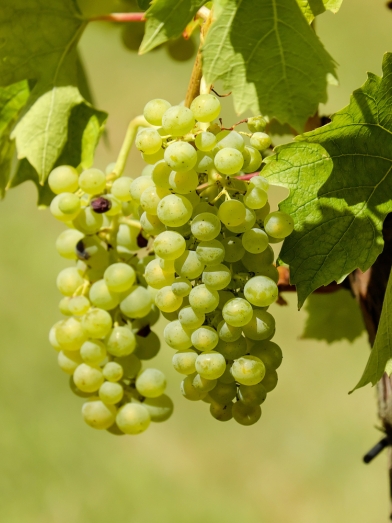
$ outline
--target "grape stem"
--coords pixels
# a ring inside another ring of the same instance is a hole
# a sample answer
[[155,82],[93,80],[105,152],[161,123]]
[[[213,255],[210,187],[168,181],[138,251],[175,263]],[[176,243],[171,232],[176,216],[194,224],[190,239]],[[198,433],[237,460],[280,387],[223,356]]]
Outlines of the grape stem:
[[146,20],[145,13],[141,12],[135,13],[112,13],[103,15],[93,16],[88,19],[89,22],[96,21],[122,22],[143,22]]
[[[244,181],[247,181],[254,177],[259,175],[261,173],[259,172],[256,172],[248,174],[234,177],[236,179]],[[199,185],[196,189],[196,191],[201,191],[214,185],[216,184],[207,182],[206,183]]]

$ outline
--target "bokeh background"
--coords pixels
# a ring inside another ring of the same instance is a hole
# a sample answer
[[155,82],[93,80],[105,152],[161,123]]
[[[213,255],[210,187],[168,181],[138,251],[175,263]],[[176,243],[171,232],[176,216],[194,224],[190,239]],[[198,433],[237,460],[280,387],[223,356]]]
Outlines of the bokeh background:
[[[172,349],[164,346],[155,362],[166,372],[169,382],[168,391],[176,403],[173,417],[163,424],[153,424],[146,433],[136,437],[119,437],[90,429],[82,420],[80,412],[82,401],[70,392],[67,376],[57,368],[56,355],[46,339],[49,328],[60,316],[57,306],[60,297],[54,284],[57,273],[68,264],[55,253],[54,242],[63,227],[46,211],[37,211],[35,188],[29,183],[12,190],[0,205],[0,314],[1,336],[0,367],[0,520],[6,523],[181,523],[220,523],[302,523],[359,522],[374,523],[387,520],[388,491],[385,453],[367,467],[360,462],[363,454],[378,440],[375,391],[369,387],[348,395],[363,370],[369,351],[365,333],[351,343],[343,340],[329,345],[321,341],[300,339],[307,313],[296,311],[295,295],[287,295],[288,307],[270,307],[277,320],[276,340],[285,350],[279,385],[264,404],[262,420],[253,427],[241,427],[234,422],[218,423],[209,414],[207,404],[188,402],[179,393],[180,376],[171,369]],[[140,112],[147,101],[158,96],[175,103],[183,99],[193,62],[173,62],[163,48],[142,58],[127,50],[121,42],[121,27],[103,23],[90,24],[80,44],[97,106],[110,112],[107,140],[98,149],[96,165],[102,167],[114,160],[129,120]],[[339,65],[340,87],[331,87],[329,100],[322,113],[328,114],[347,105],[350,93],[366,80],[365,70],[380,74],[383,53],[391,49],[392,11],[388,11],[383,0],[345,0],[338,15],[326,13],[317,20],[317,32]],[[126,171],[129,176],[137,176],[143,164],[133,151]],[[230,98],[223,101],[225,121],[234,121]],[[339,319],[326,316],[324,325],[331,331],[339,328]]]

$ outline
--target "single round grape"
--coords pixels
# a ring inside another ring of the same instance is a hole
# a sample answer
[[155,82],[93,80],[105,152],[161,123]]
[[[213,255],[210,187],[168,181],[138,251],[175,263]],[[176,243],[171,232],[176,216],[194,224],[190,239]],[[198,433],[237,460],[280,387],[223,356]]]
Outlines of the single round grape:
[[120,380],[123,376],[123,370],[122,365],[118,363],[113,361],[109,361],[102,369],[103,375],[105,379],[111,382],[116,382]]
[[112,319],[110,315],[107,311],[97,308],[93,308],[88,311],[82,319],[82,325],[83,329],[87,336],[94,338],[103,338],[107,335],[111,328],[112,324]]
[[84,420],[90,427],[101,430],[108,429],[114,422],[116,418],[116,414],[117,410],[113,405],[108,405],[104,403],[100,400],[95,397],[89,401],[83,404],[82,411],[82,415]]
[[73,374],[77,368],[83,361],[78,351],[71,351],[61,350],[58,355],[58,364],[61,369],[66,373],[70,375],[74,375]]
[[67,165],[63,165],[57,167],[53,169],[49,175],[48,180],[49,186],[53,193],[58,194],[66,192],[71,193],[75,192],[78,188],[78,180],[79,176],[77,171],[74,167]]
[[280,367],[283,357],[281,348],[275,343],[271,341],[264,341],[260,343],[253,346],[250,351],[250,354],[257,357],[261,359],[266,367],[267,371],[271,370],[275,370]]
[[188,296],[190,292],[192,289],[192,284],[187,278],[181,277],[177,277],[173,282],[171,286],[173,293],[178,296],[184,297]]
[[239,225],[245,220],[246,212],[246,208],[243,203],[237,200],[229,200],[222,203],[219,209],[218,214],[219,219],[226,225],[233,226]]
[[254,424],[260,419],[261,415],[261,409],[259,405],[251,405],[237,401],[233,406],[232,411],[233,417],[237,423],[245,426],[249,426]]
[[180,390],[183,396],[187,399],[193,401],[198,401],[203,399],[208,393],[197,389],[193,385],[193,381],[194,377],[192,375],[188,375],[180,384]]
[[74,351],[79,350],[82,345],[86,340],[86,336],[81,323],[77,318],[69,317],[61,322],[56,326],[56,338],[61,348],[70,351]]
[[223,308],[222,312],[224,320],[230,325],[237,327],[241,327],[247,324],[252,318],[253,311],[252,307],[248,301],[244,299],[240,298],[234,298],[227,301]]
[[254,210],[252,209],[246,208],[245,218],[243,222],[239,225],[233,226],[230,225],[225,227],[229,230],[228,231],[232,232],[236,234],[240,234],[245,232],[253,228],[256,222],[256,215]]
[[151,418],[148,409],[141,404],[135,403],[127,403],[119,409],[116,418],[117,425],[121,431],[127,434],[135,435],[144,432],[150,424]]
[[163,335],[166,343],[172,348],[176,350],[184,350],[190,348],[192,344],[190,332],[186,330],[179,320],[175,320],[167,324],[164,330],[164,334]]
[[217,346],[219,339],[218,335],[215,329],[209,326],[201,326],[192,333],[191,338],[192,344],[197,350],[202,351],[211,351]]
[[180,322],[185,329],[193,330],[199,327],[204,324],[205,319],[205,315],[203,312],[195,310],[189,306],[182,308],[179,312],[178,317]]
[[196,239],[200,241],[208,241],[212,240],[217,237],[220,232],[221,228],[221,223],[218,217],[212,213],[208,212],[204,212],[194,217],[191,226],[191,230]]
[[159,219],[156,215],[149,214],[144,212],[140,218],[140,224],[144,233],[155,236],[166,230],[164,225]]
[[58,201],[58,207],[61,212],[67,215],[77,215],[81,207],[81,203],[79,198],[76,194],[70,193],[62,193]]
[[148,410],[152,422],[159,422],[166,421],[171,415],[173,411],[174,407],[172,400],[166,395],[164,394],[156,398],[146,398],[142,405]]
[[195,366],[196,370],[203,378],[212,380],[220,377],[224,372],[226,368],[226,363],[225,359],[222,354],[215,351],[207,351],[200,354],[196,360]]
[[268,244],[268,235],[262,230],[257,228],[253,228],[243,234],[242,239],[242,244],[245,249],[249,252],[253,254],[258,254],[256,253],[263,252],[267,248]]
[[106,177],[105,173],[98,169],[94,168],[90,168],[82,172],[79,178],[79,185],[81,189],[85,192],[89,194],[98,194],[104,191],[106,184]]
[[234,361],[231,370],[233,376],[238,383],[245,385],[254,385],[262,381],[265,375],[266,370],[264,365],[262,361],[258,358],[254,356],[242,356]]
[[156,289],[160,289],[164,287],[169,286],[173,283],[175,278],[173,273],[169,273],[163,270],[160,265],[159,260],[155,259],[146,265],[144,276],[146,280],[147,284]]
[[207,152],[212,150],[215,146],[217,142],[216,138],[214,134],[210,132],[200,132],[202,133],[196,135],[195,142],[197,149],[203,152]]
[[169,178],[171,173],[171,169],[163,159],[154,165],[152,171],[152,179],[156,185],[158,187],[166,189],[170,189],[171,185],[170,186]]
[[69,259],[76,259],[76,246],[79,241],[83,238],[83,233],[74,229],[69,229],[64,231],[60,234],[56,240],[56,248],[59,254],[63,257]]
[[243,155],[236,149],[227,147],[217,152],[214,159],[214,163],[219,172],[226,175],[232,175],[238,173],[241,169],[243,165],[244,161]]
[[217,383],[217,379],[209,380],[204,378],[198,374],[195,375],[193,379],[192,383],[195,389],[202,392],[210,392],[215,387]]
[[110,334],[107,337],[105,341],[106,343],[108,353],[118,357],[126,356],[130,354],[135,350],[136,346],[136,341],[134,333],[126,326],[117,326],[119,327],[114,327]]
[[180,172],[172,171],[169,178],[170,187],[173,189],[175,193],[185,195],[191,193],[196,189],[199,184],[199,180],[198,175],[194,169],[187,171],[182,171]]
[[234,342],[240,338],[242,334],[242,328],[240,327],[235,327],[226,323],[223,319],[218,325],[217,329],[218,335],[221,340],[225,342]]
[[99,340],[87,340],[82,344],[80,351],[80,355],[84,362],[93,366],[98,365],[106,358],[107,354],[105,345]]
[[205,266],[200,260],[195,251],[185,250],[183,254],[178,258],[175,261],[174,265],[176,273],[183,277],[188,279],[193,280],[199,277],[202,273],[205,267]]
[[272,143],[271,138],[266,133],[262,132],[256,132],[251,136],[250,141],[250,145],[256,149],[258,150],[262,150],[262,151],[270,147],[271,143]]
[[103,216],[93,211],[92,207],[88,207],[81,210],[78,215],[74,220],[73,223],[76,229],[77,229],[88,235],[97,233],[103,225]]
[[129,318],[141,318],[145,316],[150,312],[152,304],[152,299],[150,294],[147,289],[143,287],[138,285],[134,285],[129,291],[128,295],[121,301],[120,306],[121,311]]
[[278,380],[278,376],[276,371],[274,370],[268,369],[263,379],[262,383],[267,393],[271,392],[277,386]]
[[141,395],[146,397],[153,398],[160,396],[163,394],[166,388],[166,379],[164,374],[158,369],[148,368],[141,372],[138,376],[136,380],[135,385],[137,390]]
[[275,333],[275,320],[271,314],[264,310],[257,309],[253,311],[253,316],[249,323],[243,327],[243,332],[249,339],[254,340],[264,340],[268,338]]
[[213,240],[200,242],[196,248],[196,252],[197,256],[201,262],[208,266],[220,264],[223,260],[225,255],[225,249],[222,243],[215,239]]
[[231,263],[238,261],[242,258],[245,253],[245,250],[243,246],[240,238],[234,236],[230,236],[222,240],[222,245],[223,243],[225,253],[224,257],[224,261]]
[[166,110],[162,117],[162,126],[165,132],[173,136],[182,136],[188,133],[193,129],[195,122],[193,114],[191,110],[183,106],[173,106]]
[[177,194],[173,194],[164,197],[159,203],[157,209],[157,215],[161,222],[170,227],[179,227],[187,223],[191,217],[193,208],[190,202],[183,195]]
[[73,214],[67,214],[61,211],[59,207],[60,202],[63,198],[64,194],[66,195],[68,193],[62,193],[53,198],[53,199],[50,205],[50,211],[53,216],[57,219],[62,222],[70,222],[76,218],[79,215],[80,211],[78,210]]
[[278,296],[279,291],[277,286],[275,282],[269,278],[265,276],[255,276],[248,281],[245,285],[244,290],[244,294],[247,300],[252,304],[258,307],[266,307],[270,305],[275,302]]
[[231,402],[236,396],[237,391],[237,387],[234,381],[230,383],[224,383],[219,380],[217,384],[211,392],[210,397],[216,402],[221,404],[225,404]]
[[219,116],[221,109],[221,105],[219,99],[215,96],[211,94],[201,94],[194,99],[191,103],[190,108],[196,120],[200,122],[211,122]]
[[224,130],[219,132],[216,136],[217,142],[217,150],[221,150],[225,148],[233,148],[241,152],[244,150],[245,143],[243,138],[240,134],[235,131],[230,131]]
[[148,154],[154,154],[158,152],[162,145],[162,139],[160,135],[157,130],[150,128],[146,128],[138,132],[135,141],[136,148],[143,153]]
[[220,353],[224,356],[226,360],[234,360],[244,355],[248,352],[247,344],[245,338],[242,336],[235,341],[231,342],[225,342],[220,340],[215,350]]
[[208,288],[203,284],[195,286],[190,293],[189,298],[189,302],[192,308],[200,312],[207,313],[211,312],[217,308],[219,301],[219,296],[217,291]]
[[122,399],[124,392],[123,387],[119,383],[115,383],[107,381],[102,384],[99,390],[99,396],[101,400],[106,404],[113,405],[117,403]]
[[81,363],[77,368],[74,373],[73,378],[75,384],[81,391],[86,392],[94,392],[98,390],[104,381],[104,377],[100,368],[89,365],[85,363]]
[[270,245],[262,253],[253,254],[246,252],[241,260],[241,261],[248,271],[253,272],[257,272],[264,267],[272,264],[274,260],[274,252]]
[[268,214],[264,220],[264,227],[267,234],[275,238],[284,238],[290,235],[294,228],[294,222],[291,216],[286,213],[279,211]]
[[251,209],[259,209],[265,206],[267,202],[268,198],[266,191],[258,187],[250,186],[249,190],[245,195],[243,201],[246,206]]
[[244,164],[242,169],[244,173],[248,174],[256,171],[260,168],[262,161],[262,157],[259,151],[253,147],[249,146],[245,146],[243,153],[245,159]]
[[57,277],[56,282],[57,287],[62,294],[66,296],[72,296],[77,289],[85,282],[79,271],[74,267],[70,267],[65,269],[64,269],[59,273]]
[[267,122],[261,115],[257,116],[256,116],[248,118],[247,123],[248,129],[253,133],[259,132],[263,132],[266,128]]
[[165,231],[160,234],[155,238],[154,243],[154,250],[157,255],[161,258],[165,260],[174,260],[181,256],[185,250],[186,246],[185,240],[179,233],[172,231]]
[[115,197],[122,202],[129,202],[132,198],[130,192],[130,187],[132,183],[132,179],[128,177],[121,177],[114,181],[111,188],[111,194]]
[[210,404],[210,412],[213,418],[214,418],[219,421],[226,422],[224,421],[228,421],[233,418],[232,411],[232,407],[233,405],[231,401],[227,404],[222,404],[214,402]]
[[224,372],[220,378],[219,377],[218,381],[226,384],[230,383],[234,383],[235,381],[231,373],[231,370],[232,362],[228,362],[230,363],[227,363],[226,368]]
[[171,194],[169,190],[161,188],[154,186],[150,186],[144,190],[141,196],[140,201],[140,205],[144,211],[152,215],[157,215],[158,211],[158,206],[162,199]]
[[174,369],[178,372],[182,374],[188,375],[192,374],[196,372],[195,365],[196,360],[198,356],[197,352],[193,350],[188,348],[188,349],[178,351],[172,358],[172,362]]
[[86,313],[89,309],[91,305],[89,300],[84,296],[76,296],[69,299],[68,307],[71,314],[78,316],[80,316]]
[[104,279],[108,288],[113,292],[123,292],[131,288],[134,283],[136,279],[136,275],[134,270],[131,266],[124,263],[114,263],[108,267],[105,271],[104,275]]
[[170,313],[175,311],[181,307],[183,300],[183,298],[174,294],[170,286],[167,286],[160,289],[157,293],[155,299],[155,303],[158,308],[163,312]]
[[132,181],[130,187],[130,191],[131,197],[135,202],[140,203],[141,196],[146,189],[150,187],[154,187],[154,182],[150,177],[144,176],[140,176]]
[[252,386],[240,385],[239,390],[239,398],[242,403],[250,405],[261,405],[265,400],[267,396],[267,392],[265,388],[261,382],[257,384]]
[[232,276],[230,269],[222,264],[218,264],[220,265],[215,265],[206,267],[203,272],[202,277],[202,281],[209,289],[220,290],[224,289],[230,283]]
[[69,309],[69,302],[71,298],[69,297],[64,297],[60,300],[59,305],[59,309],[61,313],[62,314],[66,316],[72,316],[73,314]]
[[91,287],[89,292],[89,296],[91,303],[95,306],[105,310],[110,310],[115,308],[119,303],[119,296],[116,294],[110,291],[106,284],[105,280],[102,279],[95,282]]
[[162,118],[164,114],[171,106],[169,102],[163,99],[153,99],[146,104],[143,111],[144,116],[148,123],[153,125],[158,126],[162,125]]
[[197,159],[197,155],[196,151],[192,145],[187,142],[177,141],[171,143],[166,149],[164,154],[164,158],[167,164],[175,171],[190,171],[196,165]]

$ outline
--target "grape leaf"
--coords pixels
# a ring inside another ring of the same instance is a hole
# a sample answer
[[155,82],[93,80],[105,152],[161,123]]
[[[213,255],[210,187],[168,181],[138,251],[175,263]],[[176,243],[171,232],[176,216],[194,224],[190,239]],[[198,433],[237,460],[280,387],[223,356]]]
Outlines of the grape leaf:
[[32,181],[37,188],[38,196],[37,204],[39,208],[45,208],[50,205],[51,200],[54,198],[55,194],[51,190],[48,184],[42,186],[39,182],[39,178],[37,173],[30,163],[26,159],[22,159],[18,164],[14,175],[10,182],[8,189],[13,188],[27,181]]
[[147,10],[150,6],[151,0],[137,0],[138,7],[143,10]]
[[380,319],[374,344],[370,353],[370,356],[363,374],[359,382],[351,392],[370,383],[374,386],[380,379],[386,370],[391,375],[392,349],[392,272],[390,273]]
[[295,138],[297,142],[276,148],[276,155],[267,158],[263,173],[271,182],[290,188],[290,195],[280,206],[281,210],[293,215],[295,230],[285,241],[279,258],[290,267],[291,282],[297,286],[299,308],[307,296],[316,289],[335,280],[339,282],[348,274],[357,268],[365,271],[372,265],[383,248],[382,227],[386,215],[392,211],[392,114],[390,109],[392,102],[392,53],[384,55],[382,78],[370,73],[364,85],[352,94],[349,106],[336,113],[330,124]]
[[332,11],[333,13],[337,13],[341,6],[343,0],[297,0],[297,2],[309,23],[311,23],[317,15],[319,15],[328,10]]
[[202,51],[203,63],[203,73],[210,84],[222,79],[225,89],[233,92],[235,109],[239,114],[250,108],[255,114],[265,114],[277,118],[282,124],[287,123],[298,131],[302,130],[308,117],[315,113],[320,102],[325,102],[327,98],[327,76],[335,75],[335,63],[308,24],[297,4],[296,0],[260,0],[256,3],[251,0],[218,0],[216,14],[217,18],[210,28]]
[[180,36],[187,25],[192,19],[200,7],[205,4],[207,0],[153,0],[151,6],[146,13],[146,23],[145,34],[139,50],[139,54],[144,54],[161,44],[172,38],[176,38]]

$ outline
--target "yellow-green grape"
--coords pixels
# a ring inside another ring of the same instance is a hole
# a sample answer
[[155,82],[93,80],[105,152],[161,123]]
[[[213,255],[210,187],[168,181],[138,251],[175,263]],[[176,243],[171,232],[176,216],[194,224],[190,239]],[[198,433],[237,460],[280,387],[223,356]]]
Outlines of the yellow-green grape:
[[217,152],[214,159],[214,164],[218,171],[226,175],[233,175],[239,172],[242,167],[244,162],[244,158],[241,152],[236,149],[229,147],[225,147]]
[[167,196],[171,194],[168,189],[161,188],[154,186],[150,186],[144,190],[141,196],[140,201],[140,205],[144,211],[152,215],[157,215],[158,206],[162,199]]
[[241,327],[245,325],[252,319],[253,311],[252,307],[248,301],[244,299],[240,298],[232,298],[226,302],[222,310],[222,314],[225,321],[230,325],[236,327]]
[[104,277],[105,282],[109,290],[117,293],[126,291],[131,288],[134,283],[136,279],[136,275],[134,269],[130,265],[123,263],[114,263],[105,270]]
[[117,247],[117,252],[121,255],[128,255],[138,250],[137,238],[140,232],[140,227],[134,226],[130,226],[127,224],[120,224],[119,227],[116,239]]
[[207,266],[220,264],[223,260],[225,256],[225,248],[222,242],[218,240],[214,239],[214,240],[200,242],[196,248],[196,252],[197,256],[201,262]]
[[196,375],[193,379],[192,383],[195,389],[202,392],[209,392],[213,390],[217,383],[217,379],[211,379],[213,380],[203,378],[203,377],[198,374],[196,374]]
[[250,186],[249,187],[248,191],[245,195],[243,201],[246,206],[251,209],[259,209],[265,206],[267,202],[268,196],[265,190],[258,187]]
[[243,332],[249,339],[254,340],[264,340],[269,338],[274,335],[275,329],[275,321],[272,315],[266,311],[261,309],[257,309],[253,311],[253,316],[249,323],[243,327]]
[[203,352],[206,351],[211,351],[218,345],[219,337],[215,329],[209,326],[201,326],[192,333],[191,337],[192,345],[198,350]]
[[173,136],[182,136],[188,133],[193,129],[195,122],[193,114],[191,110],[183,106],[172,106],[166,110],[162,117],[162,126],[165,132]]
[[74,229],[70,229],[64,231],[60,234],[56,240],[56,248],[59,254],[63,257],[69,259],[76,259],[76,246],[79,241],[83,238],[83,233]]
[[195,140],[195,144],[198,150],[205,152],[211,151],[215,146],[217,142],[216,137],[213,133],[209,132],[202,132],[198,134],[197,133]]
[[233,342],[237,340],[241,337],[242,333],[242,327],[235,327],[226,323],[223,319],[217,326],[217,332],[220,339],[225,342]]
[[258,307],[266,307],[270,305],[275,302],[278,296],[279,291],[277,286],[275,282],[269,278],[265,276],[255,276],[248,281],[245,285],[244,290],[244,294],[247,300],[252,304]]
[[150,425],[151,419],[149,412],[143,405],[136,403],[127,403],[120,408],[117,414],[116,419],[117,425],[121,431],[127,434],[135,435],[144,432],[148,427]]
[[265,400],[267,396],[267,392],[265,388],[262,383],[257,384],[252,386],[240,385],[238,393],[240,401],[245,404],[254,405],[261,405]]
[[258,132],[262,132],[266,129],[267,121],[266,121],[261,115],[248,118],[247,123],[248,128],[250,132],[254,133]]
[[116,382],[120,380],[123,376],[123,368],[120,363],[113,361],[109,361],[103,368],[102,372],[105,379],[111,382]]
[[162,312],[169,313],[173,312],[180,308],[183,302],[183,298],[174,294],[170,286],[167,286],[160,289],[157,293],[155,297],[155,304]]
[[238,234],[243,233],[253,228],[256,221],[256,215],[254,210],[246,207],[245,218],[243,222],[239,225],[233,226],[229,225],[225,227],[229,230],[228,231]]
[[106,186],[106,177],[105,173],[98,169],[94,168],[90,168],[82,172],[79,178],[79,185],[82,190],[86,193],[94,195],[103,192]]
[[158,126],[162,125],[162,118],[164,114],[171,106],[169,102],[163,99],[153,99],[146,104],[143,112],[144,116],[148,123],[153,125]]
[[219,296],[216,290],[209,289],[206,285],[202,284],[193,288],[189,296],[189,302],[192,308],[197,311],[204,313],[209,313],[216,309],[219,303]]
[[140,176],[132,181],[130,188],[130,192],[132,200],[139,203],[142,195],[145,190],[150,187],[154,187],[154,182],[150,177],[146,176]]
[[56,332],[56,330],[57,326],[61,324],[61,321],[58,321],[52,326],[49,332],[49,341],[53,348],[57,351],[61,351],[61,347],[57,339]]
[[270,205],[268,202],[260,209],[255,209],[256,220],[263,223],[265,218],[270,212]]
[[160,265],[159,260],[155,259],[148,263],[145,269],[144,277],[148,285],[155,289],[160,289],[164,287],[169,286],[175,281],[174,272],[167,272],[162,269]]
[[82,415],[84,420],[90,427],[101,430],[108,429],[115,422],[117,410],[113,405],[107,405],[97,398],[91,398],[91,400],[85,403],[82,408]]
[[224,372],[220,377],[217,381],[227,384],[236,382],[232,375],[231,372],[231,370],[232,362],[228,362],[230,363],[227,363],[226,368]]
[[243,203],[237,200],[232,199],[222,203],[219,209],[218,214],[219,219],[227,226],[234,226],[239,225],[245,220],[246,212],[246,208]]
[[294,222],[291,216],[286,213],[279,211],[268,214],[264,220],[264,226],[266,233],[274,238],[284,238],[290,235],[294,228]]
[[150,312],[152,304],[152,299],[150,294],[147,289],[141,286],[135,285],[128,292],[126,298],[121,301],[120,306],[121,311],[129,318],[140,318],[146,316]]
[[104,381],[104,377],[100,368],[89,365],[85,363],[81,363],[77,368],[74,373],[73,378],[75,384],[81,391],[86,392],[94,392],[98,390]]
[[250,188],[254,187],[258,187],[263,190],[266,191],[269,189],[270,185],[267,179],[260,175],[252,177],[249,181],[249,186]]
[[99,231],[103,224],[103,216],[93,211],[92,207],[88,207],[81,210],[78,215],[73,221],[75,228],[81,231],[86,234],[94,234]]
[[233,406],[232,411],[233,417],[237,423],[245,426],[249,426],[254,424],[260,419],[261,415],[261,409],[259,405],[251,405],[237,401]]
[[195,364],[196,360],[198,356],[198,353],[191,349],[185,349],[177,352],[173,355],[172,362],[173,366],[176,371],[182,374],[188,375],[196,373]]
[[99,340],[86,340],[81,347],[80,352],[81,357],[84,362],[93,366],[99,365],[106,358],[107,354],[106,348],[103,342]]
[[111,329],[112,325],[112,319],[110,315],[107,311],[97,308],[92,308],[83,316],[82,321],[82,325],[83,329],[87,336],[100,339],[105,337]]
[[186,278],[180,277],[176,277],[171,286],[173,293],[178,296],[184,297],[188,296],[190,292],[192,289],[192,283]]
[[193,386],[193,382],[194,376],[189,374],[180,384],[180,390],[183,396],[187,399],[191,401],[197,401],[201,400],[207,396],[207,392],[202,391],[197,389]]
[[209,289],[220,290],[224,289],[230,283],[232,276],[230,269],[222,264],[211,266],[205,268],[202,275],[202,281]]
[[106,345],[108,353],[118,357],[122,357],[126,356],[130,354],[135,350],[136,346],[136,341],[135,336],[131,329],[127,327],[123,326],[117,326],[112,330],[105,340]]
[[249,146],[245,146],[243,153],[245,161],[242,169],[244,173],[248,174],[254,172],[260,168],[262,161],[262,157],[259,151],[253,147]]
[[234,131],[223,130],[216,134],[217,144],[217,150],[221,150],[225,148],[232,148],[236,149],[241,152],[244,150],[245,143],[243,138],[238,132]]
[[140,370],[142,365],[140,359],[133,353],[128,356],[120,358],[115,358],[115,362],[121,365],[123,369],[123,373],[126,378],[132,378],[136,377]]
[[233,418],[232,411],[232,406],[233,406],[232,402],[230,402],[226,404],[222,404],[214,402],[212,402],[210,406],[210,412],[213,417],[217,420],[223,422],[228,421]]
[[145,163],[149,164],[152,166],[163,159],[164,157],[164,152],[162,148],[157,151],[156,153],[152,154],[141,153],[142,159],[143,159]]
[[262,383],[267,393],[271,392],[277,385],[278,381],[278,376],[276,371],[274,370],[268,369],[263,379]]
[[215,351],[207,351],[200,354],[196,360],[195,366],[196,370],[203,378],[212,380],[213,379],[218,379],[224,372],[226,368],[226,363],[225,359],[222,354]]
[[138,150],[146,154],[154,154],[158,152],[162,145],[162,139],[159,133],[154,129],[150,128],[146,128],[138,132],[135,140],[135,144]]
[[153,398],[161,396],[164,392],[166,388],[166,379],[164,374],[160,370],[152,368],[148,368],[141,372],[138,376],[136,380],[135,385],[137,390],[141,395],[149,398]]
[[191,217],[193,208],[191,203],[183,195],[173,194],[163,198],[159,203],[157,209],[157,215],[161,222],[170,227],[180,227],[189,221]]
[[119,402],[123,397],[124,391],[122,386],[118,383],[114,383],[107,381],[100,386],[99,392],[99,396],[102,402],[108,405],[113,405]]
[[270,147],[271,143],[271,139],[268,134],[261,132],[256,132],[251,136],[250,141],[250,145],[256,149],[258,150],[262,150],[262,151]]
[[69,222],[76,218],[80,212],[79,209],[74,213],[72,214],[66,214],[60,210],[59,205],[62,199],[63,195],[64,194],[58,194],[52,201],[50,205],[50,210],[53,216],[60,221],[65,222]]
[[243,256],[245,254],[245,250],[242,244],[241,238],[233,236],[230,236],[222,240],[222,244],[224,248],[224,261],[231,263],[239,261]]
[[264,267],[272,264],[274,260],[274,252],[269,245],[262,253],[253,254],[246,252],[241,260],[246,269],[251,272],[257,272]]
[[199,180],[197,172],[192,169],[188,171],[179,171],[181,172],[172,171],[169,177],[170,186],[174,191],[175,193],[184,195],[192,193],[197,188],[199,184]]
[[174,320],[166,325],[164,332],[164,338],[166,343],[172,348],[176,350],[184,350],[189,348],[192,346],[191,333],[186,329],[184,327],[179,320]]
[[84,296],[77,296],[70,298],[68,304],[68,308],[71,314],[78,316],[80,316],[86,313],[89,309],[91,305],[89,300]]
[[169,178],[171,173],[171,169],[163,159],[154,165],[152,171],[152,179],[156,185],[156,186],[161,188],[170,189],[171,185],[170,186]]
[[250,354],[257,357],[261,359],[266,367],[267,371],[271,370],[269,369],[276,370],[281,365],[283,357],[281,348],[275,343],[271,341],[263,341],[263,342],[253,345],[250,351]]
[[154,250],[157,255],[161,258],[165,260],[174,260],[181,256],[185,250],[186,246],[185,240],[179,233],[172,231],[165,231],[160,234],[155,238],[154,243]]
[[67,165],[63,165],[53,169],[49,175],[48,180],[49,186],[53,193],[58,194],[66,192],[72,193],[78,189],[78,180],[79,176],[77,171],[74,167]]
[[249,252],[255,254],[264,251],[267,247],[269,243],[268,239],[268,235],[262,230],[257,228],[253,228],[243,234],[242,239],[242,244],[245,249]]
[[160,267],[166,272],[170,272],[174,273],[175,272],[174,265],[174,261],[176,260],[170,260],[161,258],[158,256],[156,256],[156,258],[159,262]]
[[201,94],[194,99],[191,104],[190,108],[196,120],[200,122],[211,122],[219,116],[221,109],[221,105],[219,99],[215,96],[211,94]]
[[237,382],[243,385],[254,385],[261,382],[265,375],[266,370],[264,365],[262,361],[258,358],[254,356],[250,356],[246,355],[248,356],[243,356],[235,360],[231,368],[231,372],[233,376]]
[[71,220],[78,213],[81,207],[81,203],[79,198],[76,194],[70,193],[62,193],[58,201],[58,207],[61,212],[67,215],[72,215]]
[[199,277],[202,273],[205,267],[205,266],[200,260],[195,251],[185,250],[183,254],[178,258],[175,261],[174,265],[176,273],[180,275],[179,276],[193,280]]
[[173,411],[174,406],[172,400],[166,395],[164,394],[156,398],[146,398],[142,405],[148,410],[152,422],[162,422],[167,420],[171,415]]
[[144,212],[140,218],[140,224],[142,229],[146,234],[154,236],[158,235],[162,232],[166,230],[165,225],[159,220],[158,216],[154,215]]
[[184,328],[189,330],[196,329],[204,324],[205,318],[205,314],[192,308],[192,307],[188,306],[183,308],[179,311],[178,317],[180,322]]
[[219,403],[224,404],[231,402],[236,396],[237,391],[237,387],[234,381],[229,383],[223,383],[222,381],[218,381],[217,385],[211,392],[210,396],[214,401]]
[[192,221],[191,228],[192,234],[200,241],[209,241],[215,239],[219,234],[221,230],[221,223],[218,217],[214,214],[210,212],[204,212],[195,216]]
[[110,310],[115,308],[119,303],[119,296],[116,294],[110,291],[104,279],[96,281],[90,288],[89,296],[91,303],[95,306],[105,310]]
[[69,310],[69,302],[71,298],[67,297],[65,297],[61,299],[59,303],[59,309],[62,314],[66,316],[70,316],[74,314]]
[[132,179],[128,177],[121,177],[113,182],[111,189],[111,194],[116,198],[122,202],[129,202],[132,198],[130,192],[130,187],[132,183]]
[[165,161],[173,171],[190,171],[196,165],[197,161],[197,153],[193,146],[189,142],[177,141],[169,144],[165,151],[164,156]]
[[59,352],[58,357],[58,364],[61,369],[66,373],[72,376],[76,369],[83,361],[78,351],[68,351],[64,350]]
[[78,319],[73,317],[69,317],[61,322],[56,327],[56,338],[61,348],[70,351],[74,351],[79,350],[82,345],[87,337],[84,331],[81,323]]
[[231,342],[225,342],[222,340],[220,340],[215,350],[220,353],[224,356],[226,360],[234,360],[246,354],[248,350],[247,345],[245,338],[242,336],[235,341]]

